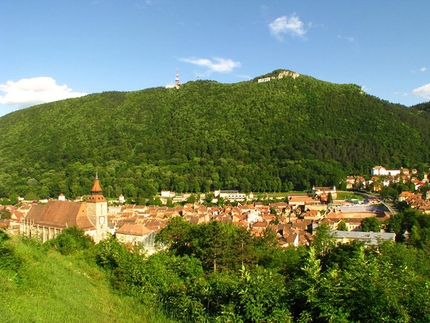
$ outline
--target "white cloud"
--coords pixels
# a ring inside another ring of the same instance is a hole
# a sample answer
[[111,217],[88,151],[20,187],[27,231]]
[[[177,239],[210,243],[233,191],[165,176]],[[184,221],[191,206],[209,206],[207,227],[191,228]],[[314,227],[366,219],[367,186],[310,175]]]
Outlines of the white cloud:
[[395,94],[393,95],[407,97],[410,95],[406,92],[396,91],[392,93]]
[[249,80],[253,78],[249,75],[243,74],[236,74],[238,75],[234,75],[239,78]]
[[355,42],[354,41],[354,38],[353,37],[338,35],[337,37],[340,39],[345,40],[351,43]]
[[411,70],[411,73],[415,74],[419,72],[423,72],[422,73],[426,72],[427,68],[425,67],[421,67],[423,68],[419,68],[418,70]]
[[429,83],[413,90],[413,94],[429,100],[430,100],[430,83]]
[[303,37],[307,31],[304,26],[304,24],[296,13],[293,13],[290,17],[286,16],[282,16],[276,19],[268,25],[272,34],[278,37],[282,34],[289,34],[295,36]]
[[214,72],[223,73],[230,73],[233,69],[241,66],[241,62],[236,62],[230,59],[227,59],[216,57],[213,60],[201,58],[182,58],[181,61],[196,65],[198,66],[205,67],[208,69],[208,73]]
[[25,78],[15,82],[13,81],[7,81],[6,84],[0,84],[0,92],[6,93],[2,96],[0,96],[0,104],[11,105],[22,107],[26,107],[38,104],[50,102],[70,98],[74,98],[86,95],[87,93],[74,92],[65,85],[58,85],[54,79],[50,77],[37,77],[33,78]]

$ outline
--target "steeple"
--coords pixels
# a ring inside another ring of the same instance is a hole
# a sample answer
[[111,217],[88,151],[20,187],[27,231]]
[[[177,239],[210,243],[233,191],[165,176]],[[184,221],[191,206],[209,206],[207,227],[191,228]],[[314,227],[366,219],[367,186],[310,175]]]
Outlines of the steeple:
[[96,174],[93,185],[91,190],[91,194],[89,198],[89,202],[99,202],[106,201],[105,197],[103,195],[103,191],[100,185],[100,183],[98,178],[98,174],[96,171]]
[[109,230],[107,222],[108,220],[108,208],[107,201],[103,194],[98,177],[98,173],[96,170],[96,174],[93,185],[91,189],[91,193],[86,204],[88,218],[94,226],[96,230],[93,237],[96,243],[105,238]]
[[94,194],[98,195],[102,194],[102,189],[99,182],[98,176],[98,172],[96,172],[96,174],[92,189],[91,190],[91,195],[95,195]]

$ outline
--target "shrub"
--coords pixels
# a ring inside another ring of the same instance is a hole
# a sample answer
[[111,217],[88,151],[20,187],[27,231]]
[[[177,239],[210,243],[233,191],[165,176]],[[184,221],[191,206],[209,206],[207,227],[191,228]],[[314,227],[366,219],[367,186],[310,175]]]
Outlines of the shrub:
[[75,226],[64,229],[56,238],[55,238],[46,242],[46,245],[53,248],[62,254],[65,255],[71,254],[75,252],[91,248],[94,244],[94,242],[90,236],[86,235],[84,231]]

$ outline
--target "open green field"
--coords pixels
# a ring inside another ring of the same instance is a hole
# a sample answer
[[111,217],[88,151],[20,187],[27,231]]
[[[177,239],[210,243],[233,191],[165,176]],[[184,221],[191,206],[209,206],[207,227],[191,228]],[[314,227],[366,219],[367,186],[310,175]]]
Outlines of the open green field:
[[339,191],[338,190],[336,200],[342,200],[353,199],[364,200],[364,197],[361,195],[354,194],[353,192]]
[[279,199],[285,199],[287,195],[306,195],[307,193],[303,191],[292,191],[288,192],[278,192],[258,193],[254,193],[254,197],[257,198],[264,199],[268,198]]

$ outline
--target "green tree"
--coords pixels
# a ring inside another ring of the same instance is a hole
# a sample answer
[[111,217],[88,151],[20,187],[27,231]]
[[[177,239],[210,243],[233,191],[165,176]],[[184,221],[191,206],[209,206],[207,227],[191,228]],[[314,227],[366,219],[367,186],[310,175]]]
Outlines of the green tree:
[[327,253],[335,244],[334,240],[333,239],[330,235],[330,226],[327,224],[323,224],[319,225],[312,244],[314,245],[315,251],[318,255],[323,255]]
[[337,230],[342,231],[348,231],[348,228],[344,220],[341,220],[337,226]]
[[224,198],[222,197],[218,197],[217,202],[217,206],[222,207],[224,206],[225,202]]
[[10,205],[10,202],[8,198],[4,197],[3,199],[2,197],[0,204],[4,206],[6,205]]
[[384,186],[379,193],[381,198],[385,200],[391,199],[393,200],[397,199],[399,193],[398,192],[395,188],[388,186]]
[[195,194],[190,194],[190,195],[187,199],[187,203],[193,204],[196,203],[197,199]]
[[263,268],[258,267],[251,271],[242,268],[240,281],[238,287],[238,292],[235,296],[238,300],[236,304],[238,311],[244,322],[271,322],[288,323],[293,321],[286,302],[286,290],[282,276]]
[[4,207],[1,209],[0,210],[0,219],[9,219],[11,218],[11,214],[9,210]]
[[364,218],[361,223],[362,231],[367,232],[380,232],[381,228],[382,225],[380,220],[378,218],[374,217],[366,217],[368,218]]
[[168,197],[170,198],[167,198],[166,205],[168,207],[173,207],[173,203],[172,198]]
[[205,196],[205,201],[207,204],[211,204],[213,199],[214,199],[214,194],[210,193],[207,193]]

